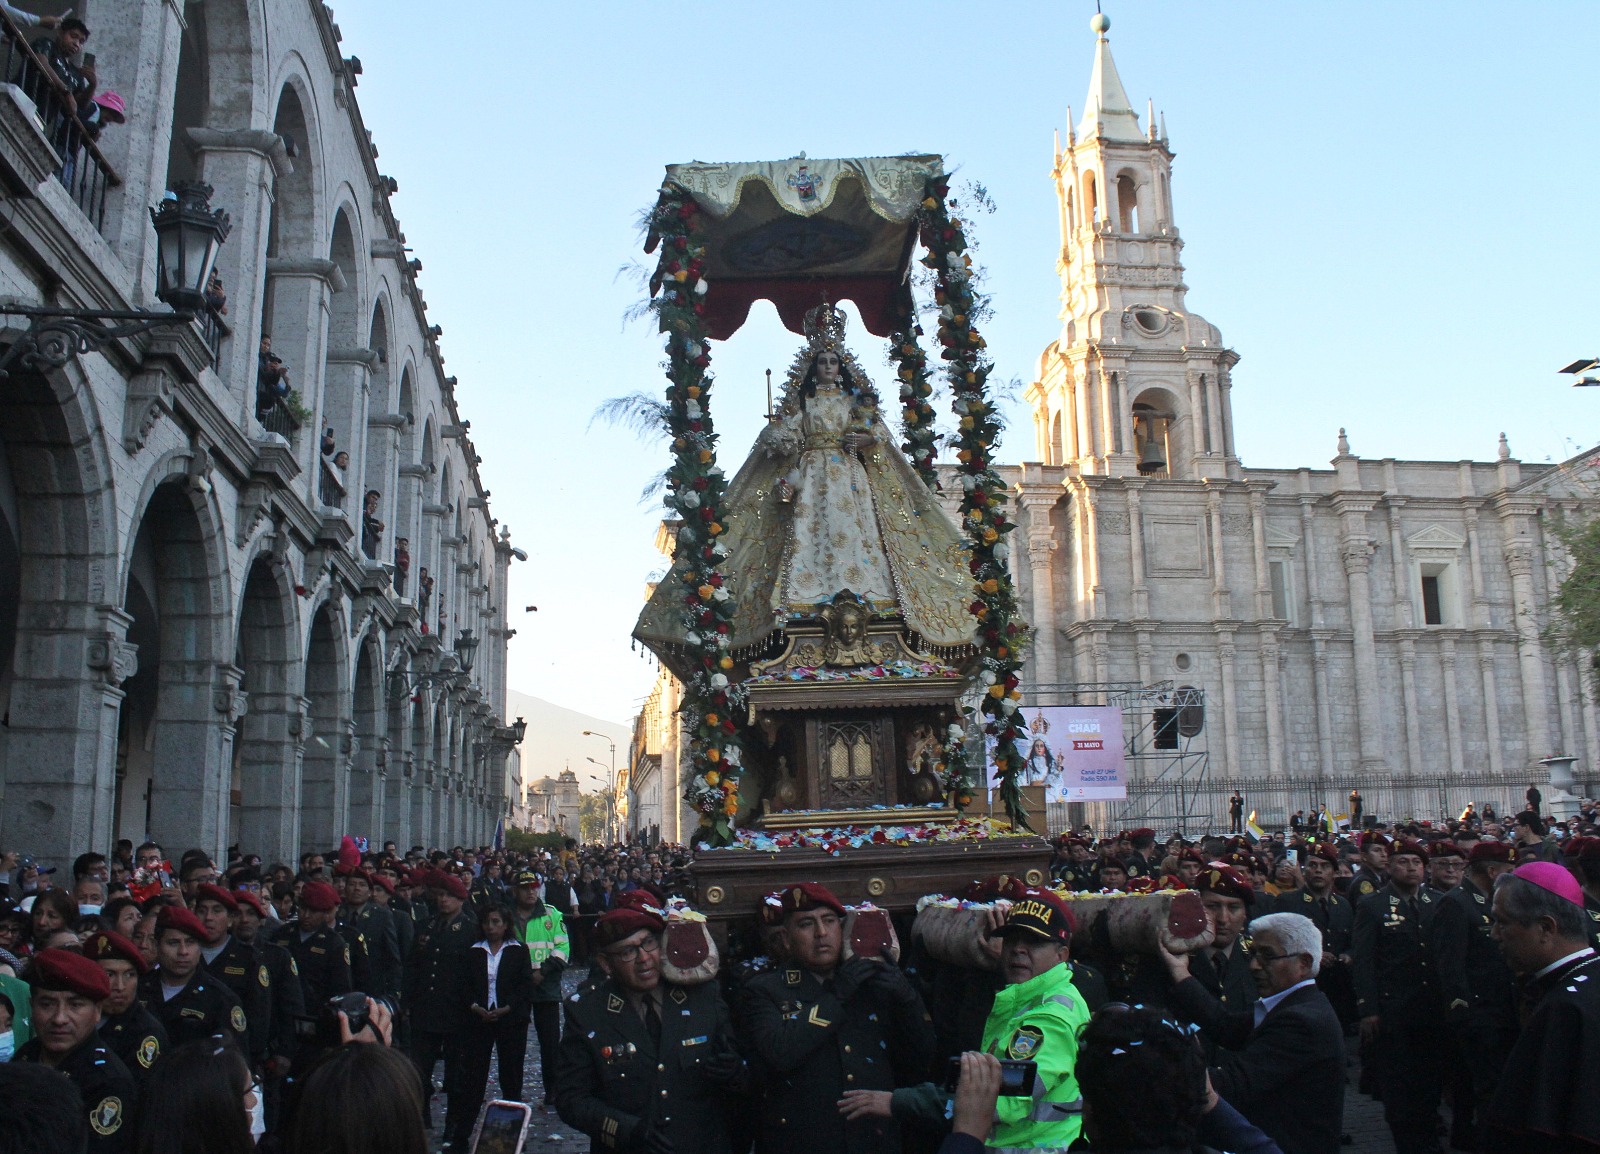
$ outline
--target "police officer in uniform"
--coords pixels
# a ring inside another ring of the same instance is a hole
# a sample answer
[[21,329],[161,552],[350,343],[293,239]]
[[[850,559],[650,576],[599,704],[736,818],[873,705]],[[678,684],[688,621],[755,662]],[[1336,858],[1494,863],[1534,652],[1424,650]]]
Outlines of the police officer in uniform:
[[241,1003],[229,988],[213,978],[202,966],[201,948],[207,932],[195,915],[182,907],[170,906],[161,909],[156,926],[157,966],[140,979],[140,997],[164,1027],[173,1047],[221,1033],[231,1038],[244,1051],[248,1024]]
[[[1196,884],[1215,934],[1211,945],[1188,956],[1189,973],[1231,1013],[1252,1008],[1259,992],[1250,970],[1249,957],[1250,943],[1245,931],[1257,896],[1247,876],[1232,866],[1219,861],[1212,861],[1202,870]],[[1157,957],[1140,958],[1129,999],[1145,1005],[1167,1006],[1173,983],[1163,963]],[[1209,1041],[1204,1044],[1214,1053],[1215,1044]]]
[[1436,1037],[1443,1010],[1432,957],[1431,937],[1438,900],[1423,884],[1427,851],[1414,839],[1402,839],[1387,853],[1388,881],[1358,904],[1353,931],[1354,977],[1362,1038],[1372,1059],[1372,1082],[1383,1105],[1398,1154],[1439,1154],[1438,1117],[1442,1080]]
[[261,930],[267,919],[266,908],[257,893],[237,889],[233,894],[240,909],[234,923],[233,936],[245,945],[254,947],[266,968],[272,998],[268,1064],[266,1068],[269,1112],[273,1107],[272,1081],[287,1074],[296,1043],[296,1022],[307,1014],[296,962],[283,946],[265,940]]
[[606,975],[596,989],[575,993],[567,1003],[565,1036],[553,1096],[562,1119],[591,1137],[591,1151],[636,1151],[647,1154],[733,1154],[730,1138],[731,1097],[748,1073],[734,1044],[729,1014],[715,982],[685,987],[664,981],[660,967],[662,918],[646,910],[632,906],[611,910],[599,918],[593,937],[597,967]]
[[1563,844],[1562,853],[1564,863],[1581,886],[1590,946],[1600,952],[1600,837],[1572,837]]
[[1160,861],[1155,852],[1155,833],[1153,829],[1143,827],[1131,830],[1128,834],[1131,851],[1123,860],[1129,882],[1139,878],[1154,877],[1158,875]]
[[294,961],[300,980],[306,1013],[315,1017],[333,996],[353,991],[350,948],[334,927],[335,913],[339,904],[338,893],[331,884],[324,882],[307,882],[302,889],[297,908],[297,918],[282,926],[273,936],[273,942],[287,949]]
[[[397,1004],[402,976],[402,958],[394,916],[374,900],[372,876],[366,869],[355,869],[345,880],[342,926],[348,926],[358,940],[352,944],[353,974],[356,988],[393,1006]],[[368,972],[366,984],[362,984],[358,963],[362,954],[367,958]]]
[[31,1014],[35,1037],[20,1048],[12,1060],[44,1064],[64,1074],[76,1085],[88,1114],[90,1154],[120,1154],[132,1150],[137,1108],[137,1089],[132,1073],[96,1034],[101,1005],[109,995],[109,984],[102,968],[85,956],[60,949],[46,949],[34,958],[29,971]]
[[[456,876],[435,869],[423,881],[432,894],[436,915],[421,929],[406,964],[403,995],[411,1027],[411,1055],[419,1069],[424,1088],[430,1084],[435,1064],[442,1058],[445,1065],[444,1083],[447,1098],[446,1139],[451,1142],[469,1137],[476,1118],[460,1116],[467,1100],[461,1081],[460,1037],[465,1023],[465,1007],[471,999],[463,995],[468,976],[469,952],[479,937],[478,925],[467,906],[468,889]],[[431,1125],[430,1109],[425,1099],[424,1109]]]
[[1466,1150],[1477,1149],[1482,1139],[1481,1125],[1474,1121],[1490,1101],[1518,1031],[1513,976],[1493,936],[1492,899],[1494,879],[1512,868],[1512,849],[1507,843],[1481,842],[1472,849],[1465,878],[1438,899],[1430,944],[1447,1026],[1455,1045],[1450,1084],[1453,1147]]
[[121,1059],[142,1091],[148,1080],[149,1072],[169,1046],[167,1035],[163,1026],[138,999],[138,981],[149,967],[135,945],[118,933],[103,931],[90,936],[83,944],[83,955],[98,963],[106,975],[109,993],[103,1004],[99,1032],[102,1043]]
[[1360,836],[1360,863],[1355,871],[1348,889],[1348,895],[1353,906],[1358,907],[1362,901],[1383,886],[1387,880],[1387,864],[1389,853],[1389,838],[1376,831],[1367,831]]
[[528,946],[535,984],[532,1018],[539,1045],[542,1075],[546,1091],[545,1105],[550,1105],[551,1089],[554,1085],[561,1031],[562,974],[570,960],[570,941],[562,913],[543,901],[539,874],[525,869],[514,876],[514,932]]
[[1354,908],[1348,899],[1337,892],[1336,885],[1339,856],[1332,844],[1324,842],[1312,847],[1302,865],[1303,888],[1282,893],[1276,898],[1275,911],[1301,914],[1311,920],[1323,934],[1323,954],[1316,980],[1348,1029],[1355,1021],[1355,1004],[1350,968],[1352,963],[1351,944],[1354,920]]
[[862,1154],[899,1148],[899,1129],[894,1119],[871,1115],[845,1119],[837,1106],[846,1090],[888,1091],[921,1083],[928,1077],[936,1036],[921,999],[896,965],[884,959],[842,958],[844,907],[826,887],[804,882],[782,890],[783,938],[792,965],[756,975],[746,986],[741,1003],[739,1038],[761,1085],[757,1146],[767,1154]]
[[260,1071],[270,1056],[272,995],[270,973],[254,946],[243,943],[231,933],[239,908],[238,901],[230,891],[210,883],[197,886],[192,910],[208,934],[202,946],[202,965],[212,976],[235,994],[244,1010],[247,1026],[245,1053],[253,1069]]

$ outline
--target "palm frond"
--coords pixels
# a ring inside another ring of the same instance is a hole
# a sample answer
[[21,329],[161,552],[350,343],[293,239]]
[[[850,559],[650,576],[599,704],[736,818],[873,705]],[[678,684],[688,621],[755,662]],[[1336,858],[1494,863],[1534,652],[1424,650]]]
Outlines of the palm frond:
[[639,392],[604,400],[594,411],[586,428],[592,428],[596,420],[630,431],[647,443],[666,438],[669,411],[666,403],[646,393]]

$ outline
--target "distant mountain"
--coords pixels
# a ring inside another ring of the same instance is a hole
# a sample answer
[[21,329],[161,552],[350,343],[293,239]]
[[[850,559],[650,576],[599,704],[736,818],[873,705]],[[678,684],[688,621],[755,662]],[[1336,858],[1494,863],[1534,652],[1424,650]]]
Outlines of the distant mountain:
[[[509,689],[507,696],[508,720],[520,716],[527,720],[527,730],[521,747],[524,785],[530,788],[541,777],[553,777],[569,766],[577,774],[583,792],[593,792],[608,784],[612,753],[606,742],[597,737],[582,736],[585,729],[603,735],[616,743],[616,764],[618,771],[626,767],[631,729],[629,724],[594,717]],[[589,780],[591,776],[599,778],[599,784]],[[591,756],[599,765],[586,761]]]

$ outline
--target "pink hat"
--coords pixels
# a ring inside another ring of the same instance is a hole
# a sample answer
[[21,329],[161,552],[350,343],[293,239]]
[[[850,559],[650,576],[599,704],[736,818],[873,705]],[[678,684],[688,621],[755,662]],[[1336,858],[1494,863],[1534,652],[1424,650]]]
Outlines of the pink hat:
[[113,91],[106,91],[94,96],[94,102],[100,106],[102,114],[106,119],[119,123],[126,123],[126,112],[125,103],[122,97]]
[[1513,871],[1513,875],[1575,904],[1583,905],[1583,894],[1579,883],[1567,869],[1556,863],[1537,861],[1520,865]]

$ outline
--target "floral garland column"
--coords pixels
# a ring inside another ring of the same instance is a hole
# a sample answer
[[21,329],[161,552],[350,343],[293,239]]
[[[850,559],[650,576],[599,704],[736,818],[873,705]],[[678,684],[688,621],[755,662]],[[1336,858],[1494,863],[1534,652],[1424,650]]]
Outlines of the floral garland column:
[[672,580],[681,581],[688,654],[694,671],[684,682],[679,712],[689,739],[690,779],[683,796],[701,815],[695,841],[723,846],[732,841],[742,763],[741,742],[734,719],[744,704],[742,689],[728,680],[734,662],[728,651],[735,602],[718,567],[728,552],[721,539],[726,480],[716,461],[716,436],[709,408],[711,386],[709,340],[705,314],[704,246],[697,238],[700,211],[693,198],[681,189],[665,187],[651,215],[646,253],[662,249],[651,282],[652,306],[667,343],[667,421],[674,456],[666,478],[667,504],[683,522],[677,534]]
[[[929,181],[919,215],[920,237],[927,254],[922,262],[935,272],[939,344],[954,397],[953,406],[957,419],[957,469],[962,491],[960,509],[977,593],[969,609],[977,621],[984,674],[988,681],[981,703],[985,733],[995,741],[994,757],[1002,801],[1013,824],[1031,831],[1017,780],[1025,762],[1020,744],[1027,736],[1020,708],[1021,651],[1029,641],[1029,628],[1020,614],[1007,561],[1011,549],[1006,538],[1017,526],[1005,511],[1010,498],[1003,480],[992,469],[991,450],[1003,427],[985,386],[992,368],[973,318],[983,303],[974,288],[963,221],[950,215],[947,203],[948,185],[942,176]],[[953,741],[950,760],[963,772],[965,757]]]

